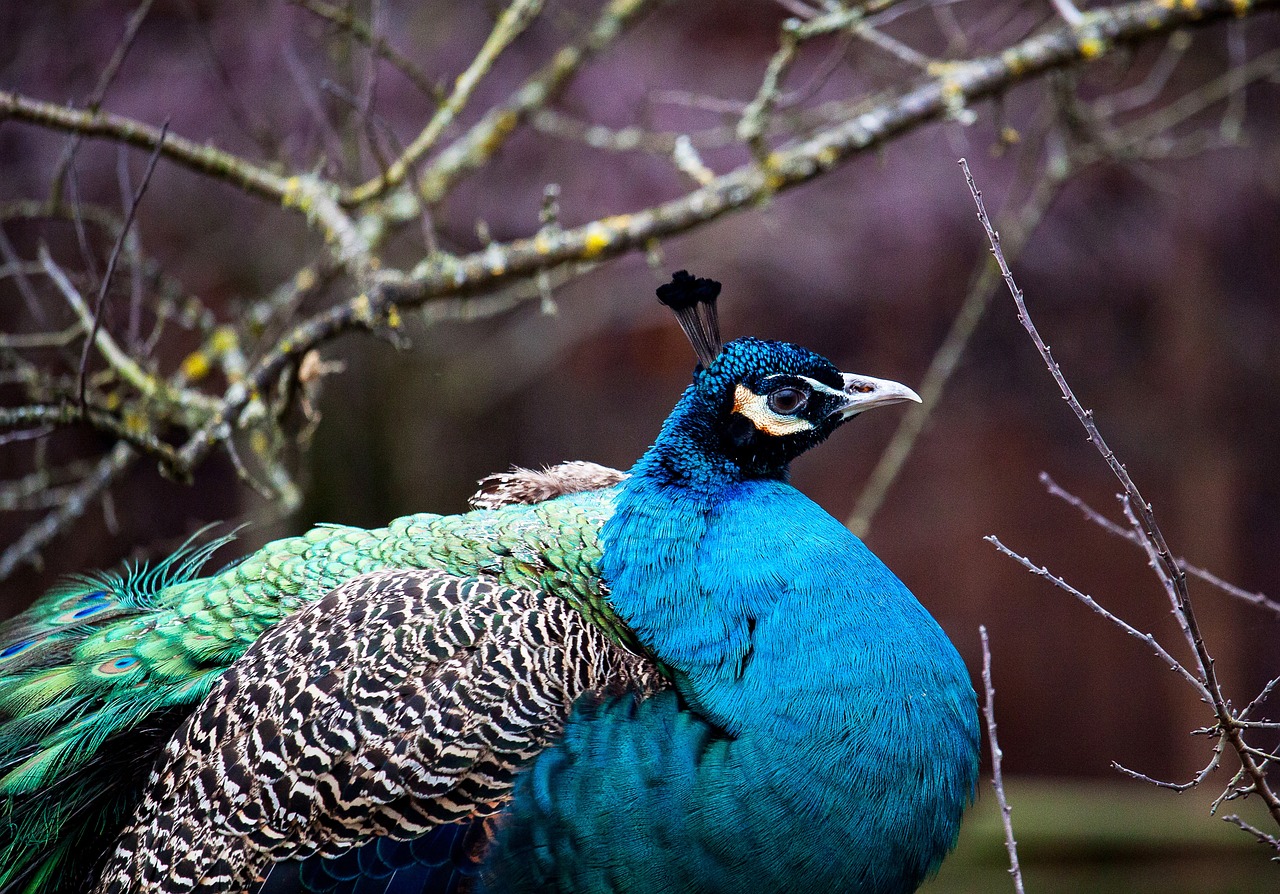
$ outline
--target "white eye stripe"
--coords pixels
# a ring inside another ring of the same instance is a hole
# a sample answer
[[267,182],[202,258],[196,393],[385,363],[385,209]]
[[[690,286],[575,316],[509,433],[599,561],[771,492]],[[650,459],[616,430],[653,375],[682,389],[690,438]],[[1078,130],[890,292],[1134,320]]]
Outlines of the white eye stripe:
[[843,400],[846,396],[842,390],[832,388],[817,380],[806,376],[795,377],[801,379],[809,384],[816,393],[820,393]]
[[791,375],[782,374],[769,377],[765,380],[766,390],[770,390],[767,386],[778,380],[800,380],[807,384],[814,392],[842,400],[848,397],[843,391],[824,384],[820,381],[804,375]]

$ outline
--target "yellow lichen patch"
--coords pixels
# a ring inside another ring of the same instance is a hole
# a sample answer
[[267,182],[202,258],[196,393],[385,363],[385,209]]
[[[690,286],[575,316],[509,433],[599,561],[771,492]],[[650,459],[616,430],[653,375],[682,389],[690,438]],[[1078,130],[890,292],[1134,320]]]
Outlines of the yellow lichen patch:
[[437,171],[429,171],[420,179],[418,187],[419,193],[425,203],[430,204],[439,201],[443,196],[446,184],[445,180]]
[[514,110],[505,110],[497,118],[485,141],[480,146],[480,152],[485,156],[492,155],[501,145],[504,140],[512,131],[518,123],[518,116]]
[[305,212],[309,210],[309,200],[304,192],[302,179],[296,175],[288,178],[285,183],[282,195],[282,201],[285,207],[296,207],[301,209]]
[[251,449],[257,456],[266,456],[269,449],[269,441],[265,433],[260,429],[256,429],[251,433],[249,441]]
[[296,274],[294,283],[295,287],[298,291],[308,291],[316,286],[317,278],[314,269],[310,267],[304,267]]
[[353,314],[356,320],[362,323],[368,324],[373,322],[371,302],[367,293],[362,293],[352,300],[351,305]]
[[131,434],[139,437],[144,436],[149,433],[149,421],[145,413],[136,408],[131,408],[124,413],[122,420],[126,431]]
[[400,328],[403,322],[399,311],[396,305],[392,304],[388,308],[386,318],[387,325],[391,328],[396,329]]
[[237,336],[234,329],[229,326],[219,326],[212,335],[209,342],[209,347],[216,354],[221,355],[233,350],[237,347]]
[[824,167],[829,167],[835,164],[839,159],[839,152],[832,146],[826,146],[818,151],[816,158],[819,164]]
[[116,391],[111,391],[105,396],[104,405],[107,410],[113,411],[119,408],[122,403],[122,399],[120,393]]
[[544,231],[540,231],[534,236],[533,245],[536,252],[541,255],[546,255],[550,253],[553,247],[553,243]]
[[610,245],[614,238],[614,234],[601,222],[594,222],[587,226],[584,236],[583,257],[588,258],[593,257],[601,253]]
[[1016,50],[1010,49],[1004,51],[1001,55],[1001,60],[1011,75],[1017,76],[1023,72],[1024,64],[1023,57]]
[[760,162],[765,176],[764,188],[769,192],[774,192],[782,188],[787,184],[787,180],[782,171],[789,157],[783,152],[772,152]]
[[1231,6],[1236,16],[1241,17],[1245,16],[1248,12],[1252,4],[1251,0],[1229,0]]
[[812,424],[802,418],[779,415],[768,409],[765,397],[754,393],[744,385],[739,384],[735,387],[733,412],[742,415],[752,423],[756,429],[767,435],[777,437],[809,431],[813,429]]
[[1105,42],[1096,36],[1082,37],[1079,43],[1079,47],[1082,57],[1087,60],[1096,58],[1102,54],[1106,48]]
[[207,355],[202,351],[195,351],[186,357],[181,364],[181,372],[186,379],[193,382],[203,378],[210,372],[211,364]]

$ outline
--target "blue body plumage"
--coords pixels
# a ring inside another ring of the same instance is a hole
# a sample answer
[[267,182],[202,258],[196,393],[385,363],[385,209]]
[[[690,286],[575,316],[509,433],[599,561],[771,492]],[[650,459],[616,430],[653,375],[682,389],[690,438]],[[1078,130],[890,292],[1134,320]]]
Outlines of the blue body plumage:
[[725,438],[720,425],[742,400],[739,385],[754,391],[753,372],[839,381],[828,361],[793,346],[747,340],[731,343],[687,391],[654,444],[619,487],[615,510],[604,526],[602,569],[618,614],[674,673],[678,692],[635,704],[626,699],[581,710],[570,721],[563,744],[540,757],[518,786],[493,862],[494,890],[638,891],[642,893],[827,890],[884,894],[913,891],[953,845],[977,778],[978,729],[975,698],[964,664],[939,626],[899,580],[848,530],[786,482],[786,459],[825,437],[822,413],[788,445],[773,436],[765,446]]

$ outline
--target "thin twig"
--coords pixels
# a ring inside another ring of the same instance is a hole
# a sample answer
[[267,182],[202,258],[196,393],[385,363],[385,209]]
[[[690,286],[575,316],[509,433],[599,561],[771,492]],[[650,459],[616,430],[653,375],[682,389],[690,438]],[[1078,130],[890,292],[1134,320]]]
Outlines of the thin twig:
[[[1237,716],[1237,721],[1243,725],[1250,725],[1246,719],[1254,710],[1267,701],[1271,693],[1278,683],[1280,685],[1280,677],[1274,677],[1266,684],[1260,692]],[[1274,724],[1264,723],[1265,726],[1272,726]]]
[[1080,27],[1084,20],[1084,16],[1071,0],[1051,0],[1051,2],[1057,12],[1070,27],[1075,28]]
[[1254,837],[1259,843],[1269,847],[1274,851],[1280,852],[1280,838],[1268,834],[1246,822],[1240,816],[1232,814],[1222,817],[1223,821],[1236,826]]
[[860,23],[854,27],[853,32],[860,38],[887,52],[906,64],[922,71],[928,71],[936,62],[908,45],[865,23]]
[[17,286],[19,293],[23,298],[28,312],[35,321],[46,326],[48,322],[41,299],[30,279],[25,266],[5,232],[4,227],[0,225],[0,257],[5,263],[5,270],[12,275]]
[[34,471],[14,480],[0,482],[0,511],[11,511],[49,508],[62,502],[65,492],[71,484],[83,478],[92,467],[92,463],[84,461],[74,461],[61,468],[51,469],[42,465]]
[[1157,787],[1169,789],[1178,792],[1187,791],[1197,787],[1207,779],[1219,766],[1223,747],[1223,736],[1221,730],[1215,729],[1211,730],[1217,739],[1214,746],[1210,760],[1192,779],[1184,783],[1176,783],[1160,780],[1129,768],[1115,761],[1111,761],[1111,766],[1120,773],[1136,780],[1150,784]]
[[[142,0],[127,21],[125,30],[110,59],[99,76],[97,83],[85,102],[85,107],[92,112],[98,112],[107,92],[113,82],[134,44],[138,33],[155,0]],[[74,136],[65,149],[53,176],[50,196],[55,202],[60,198],[64,180],[75,156],[79,138]]]
[[87,387],[88,358],[102,323],[103,315],[112,280],[126,237],[130,230],[137,210],[146,191],[159,159],[168,128],[168,120],[161,127],[158,141],[150,156],[141,181],[128,206],[124,220],[108,259],[106,271],[101,282],[93,313],[92,326],[85,341],[80,361],[79,378],[79,401],[83,409],[87,407],[86,391]]
[[1044,566],[1035,564],[1028,558],[1007,547],[994,534],[982,538],[992,544],[996,549],[1022,566],[1027,570],[1057,586],[1130,635],[1146,644],[1161,660],[1166,666],[1187,681],[1207,703],[1211,698],[1204,684],[1158,642],[1152,634],[1143,632],[1101,605],[1092,597],[1075,588],[1059,576],[1055,575]]
[[141,452],[154,457],[166,472],[177,477],[186,477],[186,468],[177,452],[150,429],[149,420],[135,413],[129,413],[122,417],[104,408],[88,404],[65,403],[61,404],[28,404],[17,407],[0,407],[0,427],[51,426],[83,423],[125,441]]
[[0,120],[10,118],[78,134],[88,138],[102,138],[148,150],[161,146],[163,155],[168,159],[203,174],[210,175],[242,188],[248,192],[276,202],[282,201],[288,193],[287,179],[231,153],[172,134],[166,134],[162,141],[160,129],[126,117],[102,111],[92,112],[82,111],[20,95],[9,91],[0,90]]
[[985,718],[992,761],[992,781],[1002,819],[1006,847],[1010,864],[1010,870],[1016,894],[1025,894],[1011,817],[1012,809],[1007,800],[1002,776],[1002,761],[1003,753],[998,742],[994,705],[995,690],[992,682],[991,659],[988,635],[985,625],[980,625],[979,629],[982,646],[983,662],[982,677],[985,695],[983,713]]
[[[863,487],[846,525],[858,536],[865,536],[933,413],[940,403],[944,391],[965,353],[967,346],[993,297],[998,283],[998,268],[988,260],[976,272],[958,311],[919,384],[920,406],[902,415],[893,435]],[[1008,216],[1012,238],[1011,256],[1016,257],[1029,241],[1051,203],[1073,172],[1064,170],[1060,176],[1042,178],[1018,213]]]
[[[1121,526],[1094,509],[1079,497],[1065,490],[1045,472],[1041,472],[1039,479],[1050,495],[1062,500],[1080,511],[1087,520],[1113,535],[1140,546],[1141,535],[1132,529]],[[1280,616],[1280,603],[1259,592],[1248,591],[1224,580],[1206,569],[1191,563],[1182,556],[1175,560],[1185,572],[1221,590],[1234,597],[1258,606]]]
[[550,61],[509,96],[506,101],[493,107],[463,135],[441,150],[419,177],[419,192],[423,201],[429,205],[441,201],[462,177],[484,165],[528,117],[558,97],[581,68],[597,54],[617,40],[625,30],[638,21],[659,0],[609,0],[583,39],[561,48]]
[[369,263],[366,241],[337,202],[338,187],[312,175],[282,176],[231,153],[181,137],[132,119],[104,112],[85,112],[0,90],[0,121],[10,118],[70,132],[89,138],[105,138],[124,144],[159,152],[167,159],[239,187],[252,194],[300,211],[318,224],[334,245],[336,256],[357,273],[362,273]]
[[73,327],[72,331],[82,331],[86,333],[114,371],[146,397],[162,399],[210,411],[214,408],[214,402],[202,394],[194,392],[177,393],[163,381],[145,371],[119,347],[108,331],[93,326],[94,318],[83,298],[66,275],[49,254],[47,247],[42,243],[37,250],[41,267],[62,294],[75,313],[80,323],[80,327]]

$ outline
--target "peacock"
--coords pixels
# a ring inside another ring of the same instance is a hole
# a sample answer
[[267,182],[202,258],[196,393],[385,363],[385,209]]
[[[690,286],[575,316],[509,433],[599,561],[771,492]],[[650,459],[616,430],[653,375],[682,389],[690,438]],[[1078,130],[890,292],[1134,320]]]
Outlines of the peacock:
[[974,796],[978,764],[977,702],[963,661],[933,617],[856,536],[788,483],[789,463],[863,410],[919,398],[897,382],[840,372],[829,360],[796,345],[744,337],[722,344],[714,307],[721,285],[680,271],[657,291],[691,341],[700,363],[653,444],[626,474],[585,463],[489,478],[465,515],[411,514],[374,530],[327,524],[273,543],[209,577],[200,572],[221,541],[188,545],[159,565],[70,579],[0,629],[0,892],[253,892],[281,861],[297,863],[309,891],[355,890],[370,879],[412,878],[416,890],[499,892],[913,892],[955,844],[962,814]]

